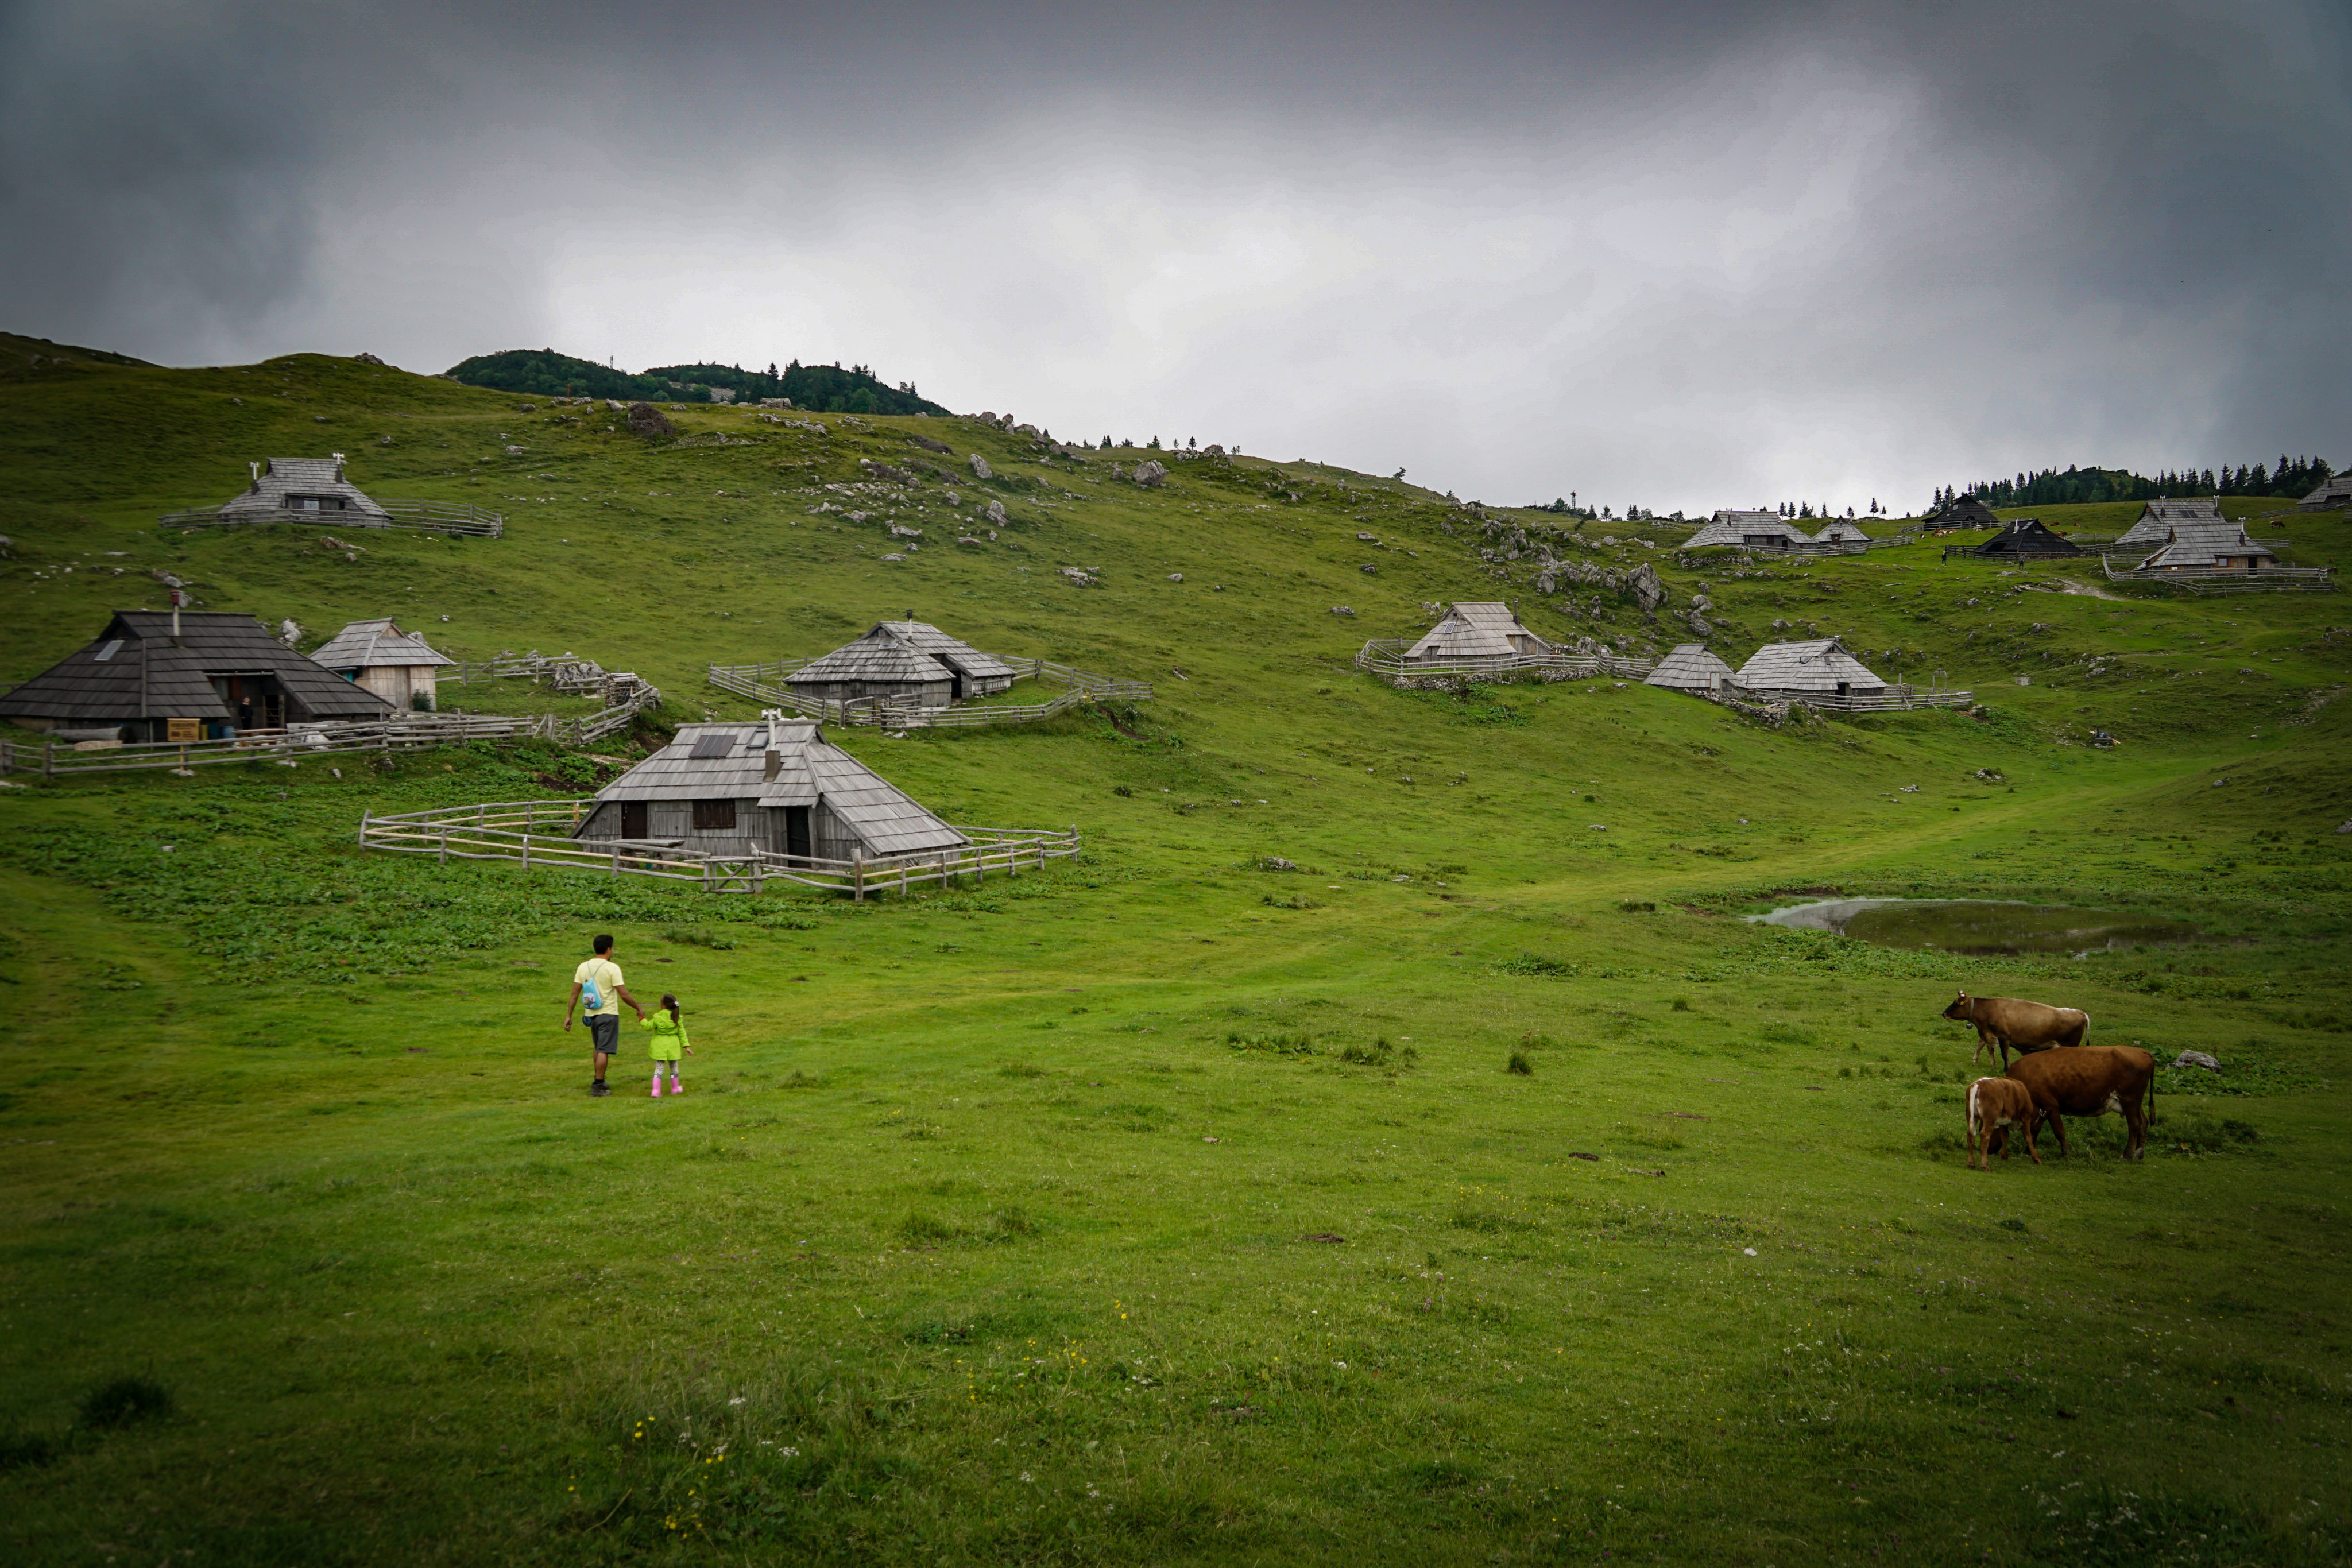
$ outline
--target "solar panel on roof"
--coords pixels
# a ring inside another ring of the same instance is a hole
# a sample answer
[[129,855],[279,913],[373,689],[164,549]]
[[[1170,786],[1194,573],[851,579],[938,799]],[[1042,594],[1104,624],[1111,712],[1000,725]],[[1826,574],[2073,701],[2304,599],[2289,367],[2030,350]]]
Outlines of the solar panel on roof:
[[723,758],[731,755],[736,744],[734,734],[722,732],[703,735],[696,739],[689,755],[694,759],[709,759]]

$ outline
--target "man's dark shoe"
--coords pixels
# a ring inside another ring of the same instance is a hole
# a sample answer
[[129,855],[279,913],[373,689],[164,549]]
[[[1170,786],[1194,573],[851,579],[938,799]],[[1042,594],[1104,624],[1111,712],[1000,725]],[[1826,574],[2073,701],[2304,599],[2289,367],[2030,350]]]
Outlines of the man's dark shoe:
[[610,1091],[607,1082],[599,1079],[593,1083],[591,1091],[592,1097],[601,1097],[609,1096]]

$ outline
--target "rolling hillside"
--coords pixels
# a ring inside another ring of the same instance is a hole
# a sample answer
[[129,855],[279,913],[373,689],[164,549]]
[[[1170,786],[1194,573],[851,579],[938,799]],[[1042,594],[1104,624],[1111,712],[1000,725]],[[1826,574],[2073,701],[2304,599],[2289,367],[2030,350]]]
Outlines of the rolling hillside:
[[[203,605],[331,632],[386,613],[461,656],[572,649],[662,685],[669,721],[752,711],[704,684],[706,665],[814,654],[908,609],[975,644],[1153,682],[1153,700],[1018,730],[833,737],[951,821],[1081,828],[1083,862],[909,900],[751,899],[360,854],[360,812],[584,789],[625,761],[485,748],[352,766],[5,788],[0,955],[18,1018],[0,1125],[10,1337],[0,1410],[0,1536],[14,1561],[78,1561],[126,1542],[177,1562],[792,1560],[1261,1562],[1349,1552],[1427,1560],[2123,1561],[2338,1561],[2352,1537],[2336,1482],[2347,1419],[2343,1139],[2352,643],[2338,595],[2165,598],[2072,568],[1943,562],[1940,541],[1810,563],[1752,565],[1540,511],[1470,510],[1387,478],[1250,457],[1176,461],[1154,490],[1114,475],[1157,453],[1062,449],[967,419],[672,410],[676,437],[644,441],[606,412],[310,355],[232,369],[42,366],[0,382],[0,682],[26,677],[180,577]],[[1540,633],[1648,653],[1687,640],[1695,594],[1732,664],[1770,637],[1839,634],[1881,673],[1972,688],[1981,707],[1772,727],[1642,685],[1604,680],[1404,694],[1353,673],[1364,640],[1412,635],[1449,600],[1507,598]],[[2075,1159],[1966,1170],[1958,1139],[1972,1040],[1937,1014],[1958,989],[2083,1005],[2095,1042],[2212,1051],[2231,1071],[2165,1072],[2153,1157],[2124,1165],[2114,1121],[2072,1123]],[[2195,945],[2000,958],[1874,947],[1738,917],[1823,890],[2050,900],[2194,920]],[[478,502],[509,516],[499,540],[158,531],[156,514],[230,495],[251,458],[338,450],[371,493]],[[593,1103],[562,993],[592,931],[611,929],[638,994],[677,993],[698,1046],[685,1099],[649,1103],[633,1054]],[[2305,564],[2336,564],[2344,517],[2259,518]],[[173,1413],[109,1425],[91,1391],[124,1376],[170,1388]],[[1654,613],[1610,583],[1648,565],[1668,593]]]

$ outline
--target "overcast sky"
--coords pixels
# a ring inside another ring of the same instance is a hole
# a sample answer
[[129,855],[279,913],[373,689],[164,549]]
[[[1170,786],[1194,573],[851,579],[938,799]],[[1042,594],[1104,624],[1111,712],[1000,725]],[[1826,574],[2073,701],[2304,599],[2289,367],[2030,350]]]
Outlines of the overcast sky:
[[2023,4],[1189,6],[900,5],[879,16],[777,4],[204,5],[141,0],[0,1],[0,327],[182,365],[367,350],[424,372],[485,350],[544,346],[633,368],[689,361],[861,362],[959,411],[1008,410],[1069,437],[1194,438],[1387,472],[1498,503],[1552,498],[1695,511],[1789,500],[1918,507],[1932,487],[2050,465],[2207,465],[2310,452],[2352,465],[2352,6],[2342,2]]

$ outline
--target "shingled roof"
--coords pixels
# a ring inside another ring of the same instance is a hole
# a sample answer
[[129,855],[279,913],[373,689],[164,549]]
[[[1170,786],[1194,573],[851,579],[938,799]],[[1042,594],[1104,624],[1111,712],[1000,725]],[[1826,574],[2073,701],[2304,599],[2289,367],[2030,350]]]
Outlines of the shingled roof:
[[1685,542],[1684,548],[1743,545],[1756,538],[1790,545],[1813,542],[1810,535],[1774,511],[1722,509],[1716,512],[1711,521]]
[[910,615],[907,621],[878,622],[873,632],[890,632],[915,649],[952,667],[971,680],[1016,679],[1020,672],[995,656],[974,648],[929,624],[914,621]]
[[254,465],[254,476],[247,490],[221,504],[222,516],[244,516],[257,513],[296,512],[305,517],[322,516],[365,525],[388,520],[388,513],[345,477],[343,455],[336,453],[326,458],[273,457]]
[[457,662],[428,647],[420,633],[403,633],[390,618],[349,622],[334,638],[309,656],[331,672],[383,666],[447,666]]
[[1998,535],[1973,549],[1971,554],[1981,557],[2018,557],[2078,555],[2084,553],[2082,549],[2034,518],[2018,518],[2008,521]]
[[1734,678],[1732,667],[1700,643],[1688,643],[1676,645],[1645,679],[1644,684],[1686,692],[1712,695],[1721,682]]
[[1886,683],[1854,659],[1835,637],[1825,639],[1767,644],[1751,656],[1737,674],[1738,684],[1751,690],[1803,693],[1835,693],[1843,684],[1851,694],[1884,690]]
[[1998,528],[2001,523],[1996,513],[1977,496],[1960,494],[1923,520],[1943,528]]
[[1852,518],[1832,518],[1824,520],[1824,525],[1813,537],[1813,542],[1820,544],[1848,543],[1868,543],[1871,538]]
[[291,704],[289,716],[309,721],[323,719],[375,720],[388,716],[392,705],[277,642],[255,618],[239,613],[181,612],[176,639],[172,612],[119,611],[90,644],[0,698],[0,716],[104,724],[167,717],[226,720],[234,717],[211,684],[212,675],[271,675]]
[[1552,652],[1551,645],[1520,623],[1508,604],[1496,601],[1450,603],[1437,623],[1403,654],[1405,661],[1435,663],[1479,658],[1506,658]]
[[790,674],[787,685],[817,685],[847,682],[892,683],[944,683],[950,674],[939,659],[917,647],[890,629],[893,623],[884,623],[852,642]]
[[[814,720],[771,717],[755,724],[690,724],[680,727],[672,741],[598,793],[597,802],[734,799],[769,807],[824,805],[877,857],[959,847],[967,841],[961,834],[844,751],[825,741]],[[766,753],[779,753],[775,778],[766,776]]]
[[2152,549],[2168,542],[2171,528],[2178,524],[2221,524],[2219,497],[2159,498],[2147,502],[2139,518],[2115,541],[2118,545],[2142,545]]
[[2334,476],[2313,490],[2298,503],[2298,510],[2326,510],[2352,505],[2352,469]]
[[2231,559],[2246,559],[2252,564],[2244,570],[2255,570],[2263,560],[2275,564],[2275,553],[2267,547],[2249,539],[2242,525],[2216,520],[2174,523],[2164,546],[2139,562],[2139,570],[2216,569]]

